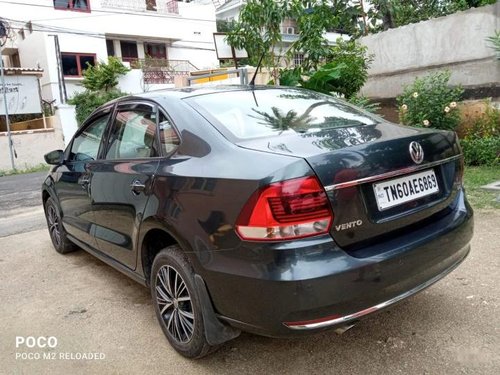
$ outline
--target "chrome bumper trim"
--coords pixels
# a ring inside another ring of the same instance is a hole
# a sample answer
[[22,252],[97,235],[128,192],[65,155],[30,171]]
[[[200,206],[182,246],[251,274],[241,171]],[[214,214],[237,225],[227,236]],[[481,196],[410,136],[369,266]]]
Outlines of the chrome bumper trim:
[[351,181],[329,185],[324,187],[325,191],[329,192],[336,190],[355,186],[363,184],[377,181],[382,180],[401,175],[407,174],[418,171],[424,169],[433,167],[442,164],[455,160],[462,158],[462,154],[460,154],[437,161],[420,165],[411,166],[406,168],[393,171],[373,176],[371,176]]

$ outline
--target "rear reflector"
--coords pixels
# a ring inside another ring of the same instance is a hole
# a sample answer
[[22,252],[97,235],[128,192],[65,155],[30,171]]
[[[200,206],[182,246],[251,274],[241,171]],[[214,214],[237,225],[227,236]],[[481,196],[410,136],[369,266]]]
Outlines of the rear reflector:
[[269,241],[286,240],[311,236],[327,233],[333,220],[333,215],[330,209],[328,197],[318,181],[314,176],[300,178],[274,183],[260,189],[254,193],[244,207],[236,223],[237,232],[242,239],[247,240]]

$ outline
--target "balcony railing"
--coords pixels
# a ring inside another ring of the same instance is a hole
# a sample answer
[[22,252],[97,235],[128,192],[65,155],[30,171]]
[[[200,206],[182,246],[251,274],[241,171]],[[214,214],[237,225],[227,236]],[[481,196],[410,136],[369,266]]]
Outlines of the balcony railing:
[[122,60],[130,63],[131,68],[140,69],[143,71],[144,84],[174,84],[174,76],[188,76],[192,71],[199,70],[187,60],[173,60],[153,58],[138,59],[134,58],[122,58]]
[[179,14],[178,1],[174,0],[101,0],[101,6],[105,8],[110,8],[114,9],[127,10],[137,12],[156,12],[160,14]]

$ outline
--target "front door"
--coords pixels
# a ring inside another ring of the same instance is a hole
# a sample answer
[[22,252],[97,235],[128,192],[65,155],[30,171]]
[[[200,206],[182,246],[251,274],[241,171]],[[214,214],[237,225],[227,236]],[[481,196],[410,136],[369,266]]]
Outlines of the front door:
[[159,163],[157,141],[157,114],[155,106],[144,102],[118,104],[114,120],[104,153],[104,161],[92,165],[92,194],[94,214],[96,226],[95,235],[98,246],[101,251],[131,269],[135,269],[137,256],[136,240],[143,213],[150,195],[150,189],[154,175]]
[[110,116],[110,109],[105,109],[83,126],[82,130],[75,136],[66,155],[66,159],[63,165],[58,170],[61,174],[55,184],[55,186],[62,211],[62,222],[65,229],[70,235],[79,240],[94,248],[98,247],[92,234],[95,229],[92,207],[91,194],[92,190],[90,169],[97,159],[100,145],[104,132]]

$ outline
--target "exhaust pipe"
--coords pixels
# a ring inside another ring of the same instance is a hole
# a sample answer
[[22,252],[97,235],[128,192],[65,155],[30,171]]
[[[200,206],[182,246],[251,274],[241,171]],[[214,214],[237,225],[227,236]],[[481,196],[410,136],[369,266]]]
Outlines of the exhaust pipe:
[[346,325],[340,327],[335,329],[334,332],[339,335],[341,335],[352,328],[358,323],[356,322],[354,322],[354,323]]

